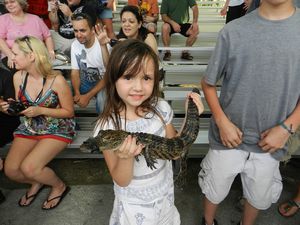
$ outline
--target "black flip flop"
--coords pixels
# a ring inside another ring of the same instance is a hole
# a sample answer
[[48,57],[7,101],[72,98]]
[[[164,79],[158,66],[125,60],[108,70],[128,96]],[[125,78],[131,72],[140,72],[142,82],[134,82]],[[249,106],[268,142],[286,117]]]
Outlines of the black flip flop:
[[64,191],[61,195],[54,197],[50,199],[47,199],[46,202],[48,203],[56,199],[60,199],[59,200],[56,205],[53,206],[48,208],[45,208],[43,204],[42,209],[43,210],[50,210],[55,208],[60,204],[64,197],[68,194],[71,189],[69,186],[66,186],[65,190]]
[[31,205],[34,201],[38,195],[45,187],[43,184],[40,188],[35,194],[28,196],[28,192],[26,192],[25,196],[26,202],[30,199],[32,199],[29,204],[24,204],[26,205],[21,204],[21,203],[23,196],[22,196],[18,202],[18,205],[21,207],[26,207]]

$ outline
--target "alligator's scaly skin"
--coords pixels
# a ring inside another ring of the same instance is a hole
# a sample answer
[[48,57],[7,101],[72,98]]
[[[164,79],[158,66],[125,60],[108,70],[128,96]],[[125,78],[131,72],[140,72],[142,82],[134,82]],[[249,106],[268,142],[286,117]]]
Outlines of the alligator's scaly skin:
[[[141,154],[143,154],[146,160],[147,164],[150,168],[155,168],[156,159],[162,159],[169,160],[186,155],[187,151],[189,147],[196,139],[198,135],[199,129],[199,115],[197,107],[191,98],[190,98],[188,102],[187,117],[183,128],[181,132],[180,136],[168,139],[155,135],[146,133],[138,132],[134,132],[132,133],[120,130],[101,130],[98,135],[94,138],[89,138],[96,142],[100,150],[114,150],[118,149],[123,142],[125,138],[129,135],[136,137],[137,143],[145,145]],[[193,92],[199,93],[199,89],[193,89]]]

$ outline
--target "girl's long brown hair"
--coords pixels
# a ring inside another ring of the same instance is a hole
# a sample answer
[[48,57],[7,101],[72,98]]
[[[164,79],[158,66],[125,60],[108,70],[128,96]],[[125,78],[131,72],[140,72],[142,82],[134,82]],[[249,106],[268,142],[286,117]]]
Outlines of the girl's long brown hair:
[[116,82],[125,72],[132,75],[138,74],[139,71],[143,69],[143,66],[146,59],[150,59],[153,60],[155,68],[154,71],[154,87],[151,96],[140,105],[136,110],[137,115],[139,115],[138,111],[141,110],[146,113],[153,113],[157,115],[161,118],[155,107],[156,107],[159,95],[159,66],[157,54],[153,51],[151,47],[144,43],[138,40],[131,39],[129,40],[121,41],[113,48],[104,77],[105,85],[106,97],[106,101],[103,113],[100,116],[100,126],[103,126],[108,120],[112,121],[114,126],[117,130],[121,129],[121,123],[120,112],[124,109],[126,113],[126,106],[122,100],[119,96],[116,89]]

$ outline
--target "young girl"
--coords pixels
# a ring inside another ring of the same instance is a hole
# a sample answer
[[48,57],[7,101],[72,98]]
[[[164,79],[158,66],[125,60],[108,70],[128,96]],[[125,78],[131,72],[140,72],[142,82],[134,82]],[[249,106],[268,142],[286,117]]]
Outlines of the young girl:
[[[14,139],[6,159],[5,168],[5,173],[11,179],[23,183],[27,183],[31,185],[30,189],[19,199],[19,206],[23,207],[31,205],[44,186],[47,185],[51,187],[51,191],[47,199],[42,206],[42,209],[52,209],[59,205],[64,196],[69,192],[70,188],[66,186],[62,180],[56,176],[53,170],[46,166],[47,164],[71,142],[75,134],[74,129],[75,129],[73,103],[71,91],[63,76],[52,70],[52,68],[47,51],[42,41],[31,36],[25,36],[16,40],[12,47],[13,57],[13,61],[19,71],[14,74],[14,84],[16,92],[16,99],[28,107],[19,114],[24,115],[23,121],[14,133]],[[0,108],[2,112],[9,112],[8,107],[12,104],[12,100],[0,102]]]
[[[95,137],[100,129],[107,130],[105,129],[125,130],[131,132],[145,132],[168,138],[174,137],[177,133],[171,123],[173,115],[173,112],[167,102],[159,98],[159,88],[158,59],[156,53],[145,43],[134,39],[130,39],[119,43],[114,47],[109,61],[106,73],[104,77],[106,84],[107,103],[101,116],[95,128],[94,135]],[[174,191],[172,165],[170,160],[157,160],[156,169],[150,169],[146,164],[145,158],[137,155],[142,151],[143,146],[136,143],[136,139],[129,135],[117,151],[103,151],[104,156],[109,170],[114,182],[115,199],[112,214],[110,220],[110,225],[115,224],[126,225],[130,224],[157,225],[163,224],[174,225],[180,224],[180,216],[174,204]],[[203,112],[203,106],[198,95],[194,93],[190,95],[197,105],[199,112]],[[138,161],[134,158],[138,156]]]

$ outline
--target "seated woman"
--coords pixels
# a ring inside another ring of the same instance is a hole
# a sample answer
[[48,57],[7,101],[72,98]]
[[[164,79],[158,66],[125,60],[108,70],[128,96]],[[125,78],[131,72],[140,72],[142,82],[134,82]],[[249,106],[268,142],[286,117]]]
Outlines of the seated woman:
[[[31,186],[24,196],[19,199],[19,206],[30,206],[45,185],[50,186],[51,190],[47,199],[42,205],[42,209],[48,210],[57,207],[70,189],[54,172],[51,168],[45,166],[72,141],[75,135],[75,128],[73,102],[71,90],[63,76],[59,72],[52,70],[52,66],[46,49],[43,42],[37,38],[30,36],[25,36],[16,40],[12,47],[12,51],[13,55],[12,60],[18,71],[14,76],[14,82],[16,98],[26,109],[21,111],[19,114],[24,116],[21,124],[14,133],[14,139],[11,147],[8,153],[5,164],[5,173],[11,179],[18,182],[30,184]],[[12,107],[14,100],[10,99],[0,103],[0,111],[7,113],[18,113],[18,109]]]
[[5,0],[4,3],[8,13],[0,16],[0,50],[2,54],[1,58],[5,65],[7,65],[10,69],[14,69],[14,64],[12,60],[13,54],[11,48],[16,38],[21,36],[28,35],[34,36],[44,41],[46,45],[51,58],[51,59],[55,59],[54,46],[53,41],[50,32],[48,28],[41,18],[35,15],[26,12],[28,8],[28,4],[26,0]]
[[142,41],[149,45],[154,51],[158,54],[157,42],[153,34],[146,29],[146,28],[142,26],[143,20],[143,19],[142,15],[137,6],[127,5],[122,8],[120,15],[121,23],[121,28],[119,33],[117,36],[118,40],[111,39],[107,36],[106,31],[105,29],[98,29],[100,28],[96,26],[96,30],[99,34],[99,32],[106,33],[101,35],[106,37],[107,38],[102,37],[103,39],[103,43],[105,43],[105,41],[104,40],[112,46],[118,41],[120,40],[121,41],[127,39],[137,39]]

